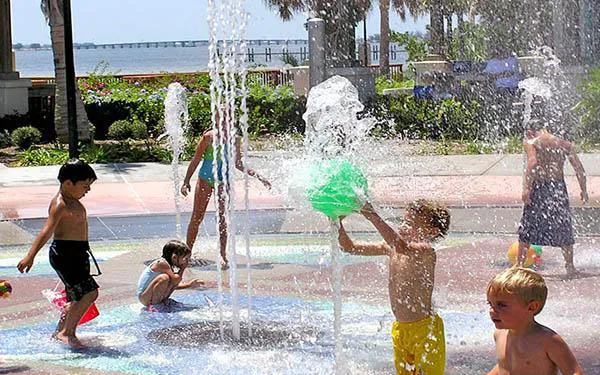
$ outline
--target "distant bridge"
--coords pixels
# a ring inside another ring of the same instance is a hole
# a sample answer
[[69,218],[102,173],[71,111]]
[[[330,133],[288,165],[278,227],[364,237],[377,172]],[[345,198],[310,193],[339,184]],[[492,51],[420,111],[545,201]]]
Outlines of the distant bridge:
[[[209,46],[209,40],[183,40],[181,41],[165,41],[143,42],[117,43],[98,44],[92,43],[76,43],[74,46],[75,49],[111,49],[134,48],[155,48],[178,47],[196,47]],[[309,41],[302,39],[254,39],[250,40],[246,40],[245,42],[247,46],[294,45],[306,45]]]

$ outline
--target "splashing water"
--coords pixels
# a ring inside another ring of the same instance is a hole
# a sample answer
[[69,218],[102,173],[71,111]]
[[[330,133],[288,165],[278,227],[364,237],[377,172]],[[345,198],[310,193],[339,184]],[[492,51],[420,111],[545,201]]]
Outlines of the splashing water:
[[[352,161],[358,160],[357,150],[364,142],[375,121],[370,118],[358,119],[358,113],[362,111],[364,107],[358,98],[358,90],[345,78],[338,76],[334,76],[311,89],[307,99],[307,109],[303,116],[306,123],[306,133],[304,144],[308,166],[335,158],[342,158]],[[334,220],[330,220],[332,280],[332,289],[334,297],[334,338],[335,348],[334,357],[336,374],[345,374],[342,339],[342,302],[341,298],[343,269],[340,263],[341,254],[338,239],[339,224]],[[304,185],[309,181],[305,179]]]
[[[210,93],[211,97],[211,119],[213,135],[213,149],[218,155],[213,160],[221,159],[223,166],[223,175],[220,180],[216,161],[213,165],[213,176],[218,190],[222,190],[222,194],[215,192],[215,207],[224,206],[224,216],[218,215],[219,226],[225,225],[227,229],[227,250],[230,267],[229,273],[231,290],[232,330],[234,338],[240,339],[240,325],[239,300],[237,284],[237,267],[235,241],[236,224],[233,219],[235,194],[234,173],[237,157],[236,138],[238,121],[243,133],[243,150],[247,150],[247,143],[246,76],[245,55],[239,52],[245,50],[245,43],[244,39],[247,15],[243,8],[243,0],[208,0],[208,18],[210,33],[209,44],[209,72],[211,79]],[[220,332],[223,339],[223,304],[221,266],[217,261],[217,274],[220,299],[219,298]],[[244,169],[246,216],[248,211],[248,183],[247,170]],[[250,262],[249,235],[245,234],[248,263]],[[251,295],[251,282],[248,282],[248,294]],[[250,317],[247,325],[251,334]],[[242,117],[237,118],[239,108]]]
[[179,163],[179,158],[182,152],[185,140],[184,133],[189,123],[186,90],[180,83],[175,82],[169,85],[167,95],[164,102],[165,108],[165,133],[159,137],[168,136],[168,143],[173,155],[171,164],[173,176],[174,199],[176,216],[176,237],[181,240],[181,214],[179,190],[180,188],[180,178],[178,169]]
[[373,119],[369,118],[358,120],[357,114],[365,108],[358,98],[358,91],[347,78],[339,76],[334,76],[311,89],[307,101],[307,109],[303,116],[306,126],[305,149],[309,157],[316,159],[327,159],[340,156],[351,158],[356,158],[357,149],[365,140],[374,123]]
[[[551,126],[554,133],[563,137],[570,132],[571,128],[568,119],[568,114],[573,104],[572,101],[576,96],[573,91],[573,84],[566,76],[561,67],[561,62],[550,47],[542,46],[529,53],[543,59],[542,70],[538,76],[526,78],[519,83],[519,88],[523,90],[522,96],[524,101],[525,106],[523,114],[523,124],[525,129],[533,117],[543,121]],[[541,100],[539,108],[535,108],[536,98]]]

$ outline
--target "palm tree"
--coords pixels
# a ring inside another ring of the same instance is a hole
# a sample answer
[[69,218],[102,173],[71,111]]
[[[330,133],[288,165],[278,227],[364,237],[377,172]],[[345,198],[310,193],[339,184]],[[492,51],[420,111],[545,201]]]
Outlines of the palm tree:
[[302,12],[306,12],[313,16],[325,19],[326,37],[326,53],[329,66],[334,67],[354,66],[356,60],[355,51],[355,38],[354,29],[358,22],[362,20],[364,15],[371,8],[371,0],[345,0],[343,6],[332,6],[331,0],[263,0],[269,8],[276,9],[280,17],[285,21],[291,19],[295,13]]
[[[56,133],[59,140],[63,142],[68,142],[68,122],[66,88],[66,72],[65,57],[63,4],[62,0],[41,0],[41,8],[43,13],[50,28],[52,46],[55,69],[55,78],[56,82],[55,91],[55,112],[54,116]],[[87,117],[81,96],[78,88],[76,88],[76,105],[78,136],[79,140],[86,141],[90,139],[89,126],[89,121]]]
[[[389,51],[390,35],[391,31],[389,25],[389,18],[390,0],[379,0],[380,18],[380,57],[379,61],[381,74],[387,75],[389,72]],[[424,5],[422,0],[392,0],[391,4],[400,17],[403,22],[406,18],[408,10],[415,17],[422,12]]]

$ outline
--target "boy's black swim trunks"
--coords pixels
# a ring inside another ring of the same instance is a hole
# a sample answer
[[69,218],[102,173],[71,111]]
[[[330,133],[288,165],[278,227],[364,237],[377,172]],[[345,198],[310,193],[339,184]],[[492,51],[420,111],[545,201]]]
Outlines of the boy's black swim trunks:
[[89,248],[89,241],[54,240],[50,246],[49,255],[50,264],[57,273],[59,277],[65,285],[67,301],[79,301],[86,294],[100,288],[90,273]]
[[551,246],[558,247],[572,245],[575,243],[573,234],[571,213],[568,194],[565,182],[560,180],[533,181],[530,197],[531,203],[524,205],[523,214],[518,232],[520,241],[543,246]]

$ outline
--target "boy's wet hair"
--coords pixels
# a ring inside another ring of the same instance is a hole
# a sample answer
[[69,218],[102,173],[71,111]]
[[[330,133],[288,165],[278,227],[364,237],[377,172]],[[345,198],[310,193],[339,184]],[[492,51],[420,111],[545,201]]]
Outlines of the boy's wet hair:
[[527,122],[526,126],[526,130],[536,131],[540,131],[544,129],[548,129],[548,123],[538,118],[532,118]]
[[185,256],[191,254],[191,250],[186,244],[181,241],[177,240],[171,240],[164,245],[162,252],[162,256],[172,267],[172,255],[174,254],[180,256]]
[[57,177],[61,184],[68,180],[74,184],[80,181],[84,181],[89,179],[93,181],[97,180],[97,176],[91,166],[84,161],[77,159],[72,159],[62,165],[60,169]]
[[431,225],[435,228],[439,229],[440,235],[437,237],[441,237],[446,235],[448,231],[450,223],[450,213],[447,207],[436,202],[423,199],[419,199],[410,203],[407,208],[426,220]]
[[528,304],[529,302],[536,301],[540,303],[540,307],[535,313],[536,316],[543,308],[546,301],[548,291],[543,277],[536,272],[530,269],[518,267],[512,267],[494,276],[488,285],[487,292],[488,297],[500,293],[510,294],[516,296],[518,300],[524,304]]

